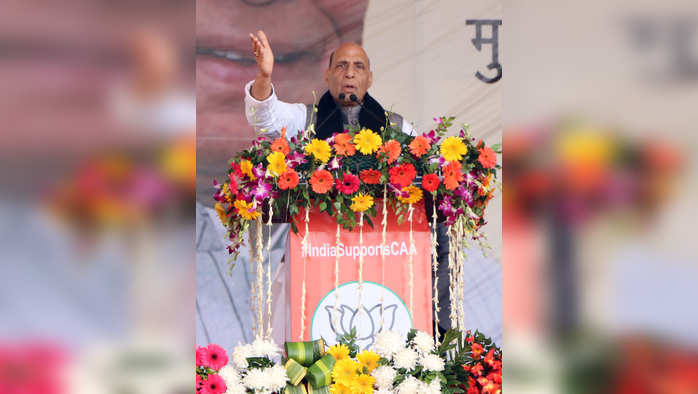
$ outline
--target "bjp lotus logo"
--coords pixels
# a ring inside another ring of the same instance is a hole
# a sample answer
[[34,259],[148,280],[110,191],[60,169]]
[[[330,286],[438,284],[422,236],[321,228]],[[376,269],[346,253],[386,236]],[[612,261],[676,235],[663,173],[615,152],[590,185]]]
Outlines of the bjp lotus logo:
[[357,282],[348,282],[329,292],[316,307],[313,316],[311,326],[311,339],[325,338],[332,345],[338,335],[344,335],[356,328],[357,336],[357,344],[362,349],[367,349],[374,343],[376,334],[384,330],[398,331],[406,335],[412,327],[411,318],[404,302],[393,291],[379,284],[371,282],[363,282],[361,307],[357,305],[359,287]]

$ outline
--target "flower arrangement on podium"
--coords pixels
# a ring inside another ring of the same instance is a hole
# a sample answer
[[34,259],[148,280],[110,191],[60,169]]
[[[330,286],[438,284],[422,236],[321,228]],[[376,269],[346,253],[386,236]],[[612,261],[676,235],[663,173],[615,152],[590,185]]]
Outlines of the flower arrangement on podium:
[[352,332],[339,336],[336,345],[327,348],[323,339],[301,342],[285,342],[284,347],[285,356],[281,357],[281,349],[271,341],[259,339],[250,344],[238,345],[232,353],[230,361],[224,350],[216,344],[198,348],[196,354],[196,394],[239,394],[243,393],[324,394],[435,394],[440,393],[501,394],[502,352],[491,339],[478,332],[473,333],[451,330],[445,333],[442,343],[436,343],[428,333],[411,329],[406,339],[396,331],[379,332],[371,349],[358,351],[356,330]]
[[[295,216],[301,207],[306,208],[316,207],[337,219],[338,224],[350,230],[358,225],[358,215],[364,212],[364,219],[371,227],[376,213],[375,201],[382,197],[399,214],[401,222],[406,217],[408,206],[422,200],[425,192],[434,194],[437,208],[448,224],[453,225],[463,218],[466,232],[474,238],[481,236],[477,230],[485,223],[484,214],[487,203],[494,195],[496,171],[501,168],[497,163],[497,154],[502,152],[500,144],[490,147],[470,136],[468,126],[464,124],[458,135],[445,137],[453,121],[453,117],[435,118],[436,128],[417,136],[406,135],[392,125],[377,131],[357,127],[338,132],[326,140],[316,139],[312,127],[287,141],[284,129],[279,137],[273,140],[263,135],[257,136],[251,148],[238,153],[231,159],[226,181],[220,183],[214,181],[216,203],[214,208],[229,232],[229,252],[236,257],[243,242],[242,236],[252,222],[266,214],[265,207],[278,214]],[[293,231],[298,232],[297,223],[292,222]]]
[[[255,335],[270,336],[271,327],[269,318],[266,333],[262,327],[264,310],[271,314],[271,271],[267,264],[265,296],[263,257],[263,219],[270,228],[273,216],[289,222],[293,231],[298,234],[299,219],[305,214],[305,233],[302,247],[307,247],[308,210],[317,209],[337,219],[337,243],[340,239],[340,227],[350,231],[358,227],[362,243],[364,222],[373,227],[378,211],[376,205],[382,204],[381,224],[385,235],[388,208],[397,215],[398,225],[407,220],[410,224],[410,242],[413,247],[412,218],[416,203],[431,201],[431,210],[432,250],[434,271],[438,264],[436,260],[436,233],[437,215],[448,225],[450,238],[449,266],[453,279],[450,284],[454,305],[462,305],[462,266],[469,239],[477,240],[482,247],[486,247],[481,227],[486,223],[485,211],[497,188],[496,173],[501,167],[497,162],[502,147],[498,144],[491,147],[471,136],[466,124],[454,135],[446,136],[453,125],[453,117],[434,118],[436,125],[434,129],[416,136],[408,135],[389,122],[386,115],[386,126],[376,131],[358,126],[338,132],[326,140],[316,138],[313,125],[288,140],[283,129],[276,140],[260,134],[254,141],[252,147],[237,154],[231,159],[227,177],[223,183],[214,182],[215,210],[227,230],[228,248],[232,261],[236,259],[243,244],[243,235],[249,231],[251,258],[256,261],[256,281],[251,290]],[[454,308],[451,317],[454,327],[462,328],[464,323],[462,308]],[[363,261],[360,257],[359,281],[361,289]],[[300,303],[305,306],[305,280]],[[304,318],[301,322],[301,338],[304,332],[305,323]],[[412,258],[410,254],[410,278],[412,278]],[[270,247],[270,230],[267,251]],[[413,285],[410,279],[410,295]]]

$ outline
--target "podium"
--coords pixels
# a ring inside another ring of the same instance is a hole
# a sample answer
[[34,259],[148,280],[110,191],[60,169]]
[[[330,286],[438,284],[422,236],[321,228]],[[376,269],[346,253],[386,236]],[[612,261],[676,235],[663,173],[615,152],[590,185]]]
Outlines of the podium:
[[[423,202],[414,205],[411,227],[413,243],[410,242],[410,223],[406,215],[404,221],[398,226],[396,215],[388,208],[385,241],[383,245],[382,200],[376,200],[377,214],[373,219],[373,228],[364,220],[362,243],[358,224],[351,232],[341,227],[338,246],[336,219],[315,208],[309,212],[308,233],[308,250],[304,251],[303,242],[305,231],[305,213],[302,209],[295,218],[299,233],[289,232],[286,255],[288,266],[286,276],[290,331],[289,341],[324,339],[331,345],[335,343],[337,335],[348,333],[353,328],[357,330],[358,345],[363,349],[372,346],[375,336],[381,329],[397,331],[405,335],[412,328],[432,333],[432,280],[430,232]],[[362,282],[359,284],[360,259],[363,254]],[[302,303],[304,281],[306,290],[304,309]],[[334,277],[337,272],[338,276],[337,284]]]

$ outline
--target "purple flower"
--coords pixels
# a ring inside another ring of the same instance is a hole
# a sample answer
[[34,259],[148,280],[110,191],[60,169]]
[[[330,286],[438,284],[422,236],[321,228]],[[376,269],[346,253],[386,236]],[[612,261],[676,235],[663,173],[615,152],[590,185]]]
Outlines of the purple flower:
[[472,193],[463,186],[462,185],[460,186],[454,190],[454,194],[459,198],[465,202],[468,206],[472,207],[473,205],[473,198]]
[[272,185],[269,183],[267,183],[260,179],[256,187],[254,188],[253,193],[255,200],[261,202],[269,198],[270,194],[272,190]]
[[429,139],[431,145],[433,145],[437,143],[440,139],[440,138],[435,131],[436,130],[432,130],[428,133],[424,133],[421,135]]
[[303,164],[307,162],[304,155],[300,152],[296,151],[297,152],[292,152],[287,158],[287,165],[295,169],[296,166]]
[[266,170],[262,163],[261,163],[254,167],[253,169],[253,173],[257,179],[258,178],[261,179],[265,177],[266,171]]
[[461,138],[466,138],[466,134],[464,130],[461,129],[459,134]]
[[290,142],[295,145],[299,144],[298,143],[298,138],[296,136],[292,136],[294,137],[291,137]]

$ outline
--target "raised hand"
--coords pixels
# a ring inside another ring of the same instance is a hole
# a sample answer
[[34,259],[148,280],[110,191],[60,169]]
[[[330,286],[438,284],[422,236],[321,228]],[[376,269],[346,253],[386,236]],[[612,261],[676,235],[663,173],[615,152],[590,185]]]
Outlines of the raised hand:
[[250,33],[250,39],[252,44],[253,54],[257,63],[258,69],[258,75],[265,78],[271,78],[274,62],[274,57],[268,40],[265,34],[262,30],[258,30],[256,35]]

